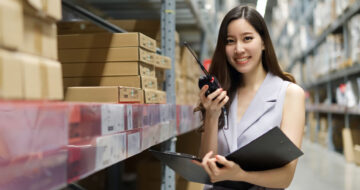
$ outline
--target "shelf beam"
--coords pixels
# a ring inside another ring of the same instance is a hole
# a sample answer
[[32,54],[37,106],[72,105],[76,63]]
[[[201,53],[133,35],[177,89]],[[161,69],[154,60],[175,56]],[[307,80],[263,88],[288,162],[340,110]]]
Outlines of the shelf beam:
[[127,32],[127,31],[109,22],[87,10],[82,7],[71,2],[67,0],[62,0],[62,3],[63,7],[68,9],[76,13],[83,18],[88,20],[92,22],[98,26],[107,30],[110,32],[115,33],[123,33]]
[[342,70],[337,71],[333,73],[330,74],[332,75],[326,75],[317,79],[316,82],[302,85],[304,88],[309,89],[315,88],[322,84],[329,82],[327,81],[332,81],[341,79],[346,76],[349,76],[354,75],[360,73],[360,65],[357,60],[356,62],[354,62],[352,67],[349,67]]

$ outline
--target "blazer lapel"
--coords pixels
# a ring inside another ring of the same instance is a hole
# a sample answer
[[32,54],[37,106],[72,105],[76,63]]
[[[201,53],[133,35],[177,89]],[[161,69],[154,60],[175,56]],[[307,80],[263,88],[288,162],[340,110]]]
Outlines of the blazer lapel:
[[238,127],[238,136],[240,136],[252,125],[259,119],[267,112],[272,108],[275,106],[278,96],[281,87],[282,79],[269,73],[268,73],[264,81],[258,90],[258,91],[248,108],[244,114],[240,122],[237,127]]
[[226,129],[222,129],[224,133],[225,138],[230,152],[232,152],[236,150],[237,148],[237,141],[236,126],[237,116],[236,118],[237,112],[237,94],[236,94],[232,103],[230,109],[228,117],[228,122],[229,128],[225,130]]
[[233,103],[230,108],[228,123],[229,125],[229,130],[222,129],[230,152],[237,150],[237,141],[238,137],[242,135],[249,127],[259,119],[268,111],[275,106],[277,100],[278,94],[280,90],[282,79],[270,73],[268,73],[265,79],[259,88],[258,91],[245,112],[240,122],[237,122],[237,101],[238,97],[236,93]]

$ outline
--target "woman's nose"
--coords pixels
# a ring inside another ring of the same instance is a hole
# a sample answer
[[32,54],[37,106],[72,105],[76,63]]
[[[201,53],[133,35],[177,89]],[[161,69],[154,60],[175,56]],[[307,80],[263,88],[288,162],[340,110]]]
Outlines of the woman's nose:
[[244,52],[244,49],[243,44],[242,44],[238,42],[236,45],[235,49],[235,53],[238,54],[240,54]]

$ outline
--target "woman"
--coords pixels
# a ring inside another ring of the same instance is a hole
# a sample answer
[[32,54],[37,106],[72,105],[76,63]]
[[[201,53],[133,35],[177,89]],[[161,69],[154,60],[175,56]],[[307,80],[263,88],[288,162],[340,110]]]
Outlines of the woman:
[[[247,6],[240,6],[233,9],[226,15],[221,24],[216,49],[212,61],[209,72],[218,79],[223,88],[217,90],[206,97],[205,93],[208,88],[207,84],[201,89],[200,96],[201,101],[200,108],[203,113],[204,123],[200,149],[200,155],[203,159],[202,163],[196,163],[203,167],[209,175],[212,182],[227,180],[248,182],[255,185],[250,189],[278,188],[282,189],[289,186],[293,178],[297,162],[297,159],[280,168],[263,171],[246,172],[238,165],[231,161],[226,160],[224,156],[247,144],[277,125],[297,147],[301,147],[305,117],[305,97],[303,89],[295,84],[294,78],[289,74],[283,72],[279,66],[269,34],[262,16],[255,10]],[[221,109],[224,105],[227,109],[229,128],[224,127],[224,122],[221,116]],[[216,162],[223,164],[224,168],[217,168]]]

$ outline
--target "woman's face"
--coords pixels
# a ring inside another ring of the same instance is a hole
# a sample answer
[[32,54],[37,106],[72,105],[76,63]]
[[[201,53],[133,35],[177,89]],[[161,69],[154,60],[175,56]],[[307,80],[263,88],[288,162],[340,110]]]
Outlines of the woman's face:
[[228,26],[228,30],[226,42],[226,52],[227,58],[230,64],[239,72],[244,74],[252,71],[256,69],[260,68],[261,64],[260,65],[262,52],[264,48],[263,42],[260,35],[257,32],[245,19],[237,19],[230,22]]

